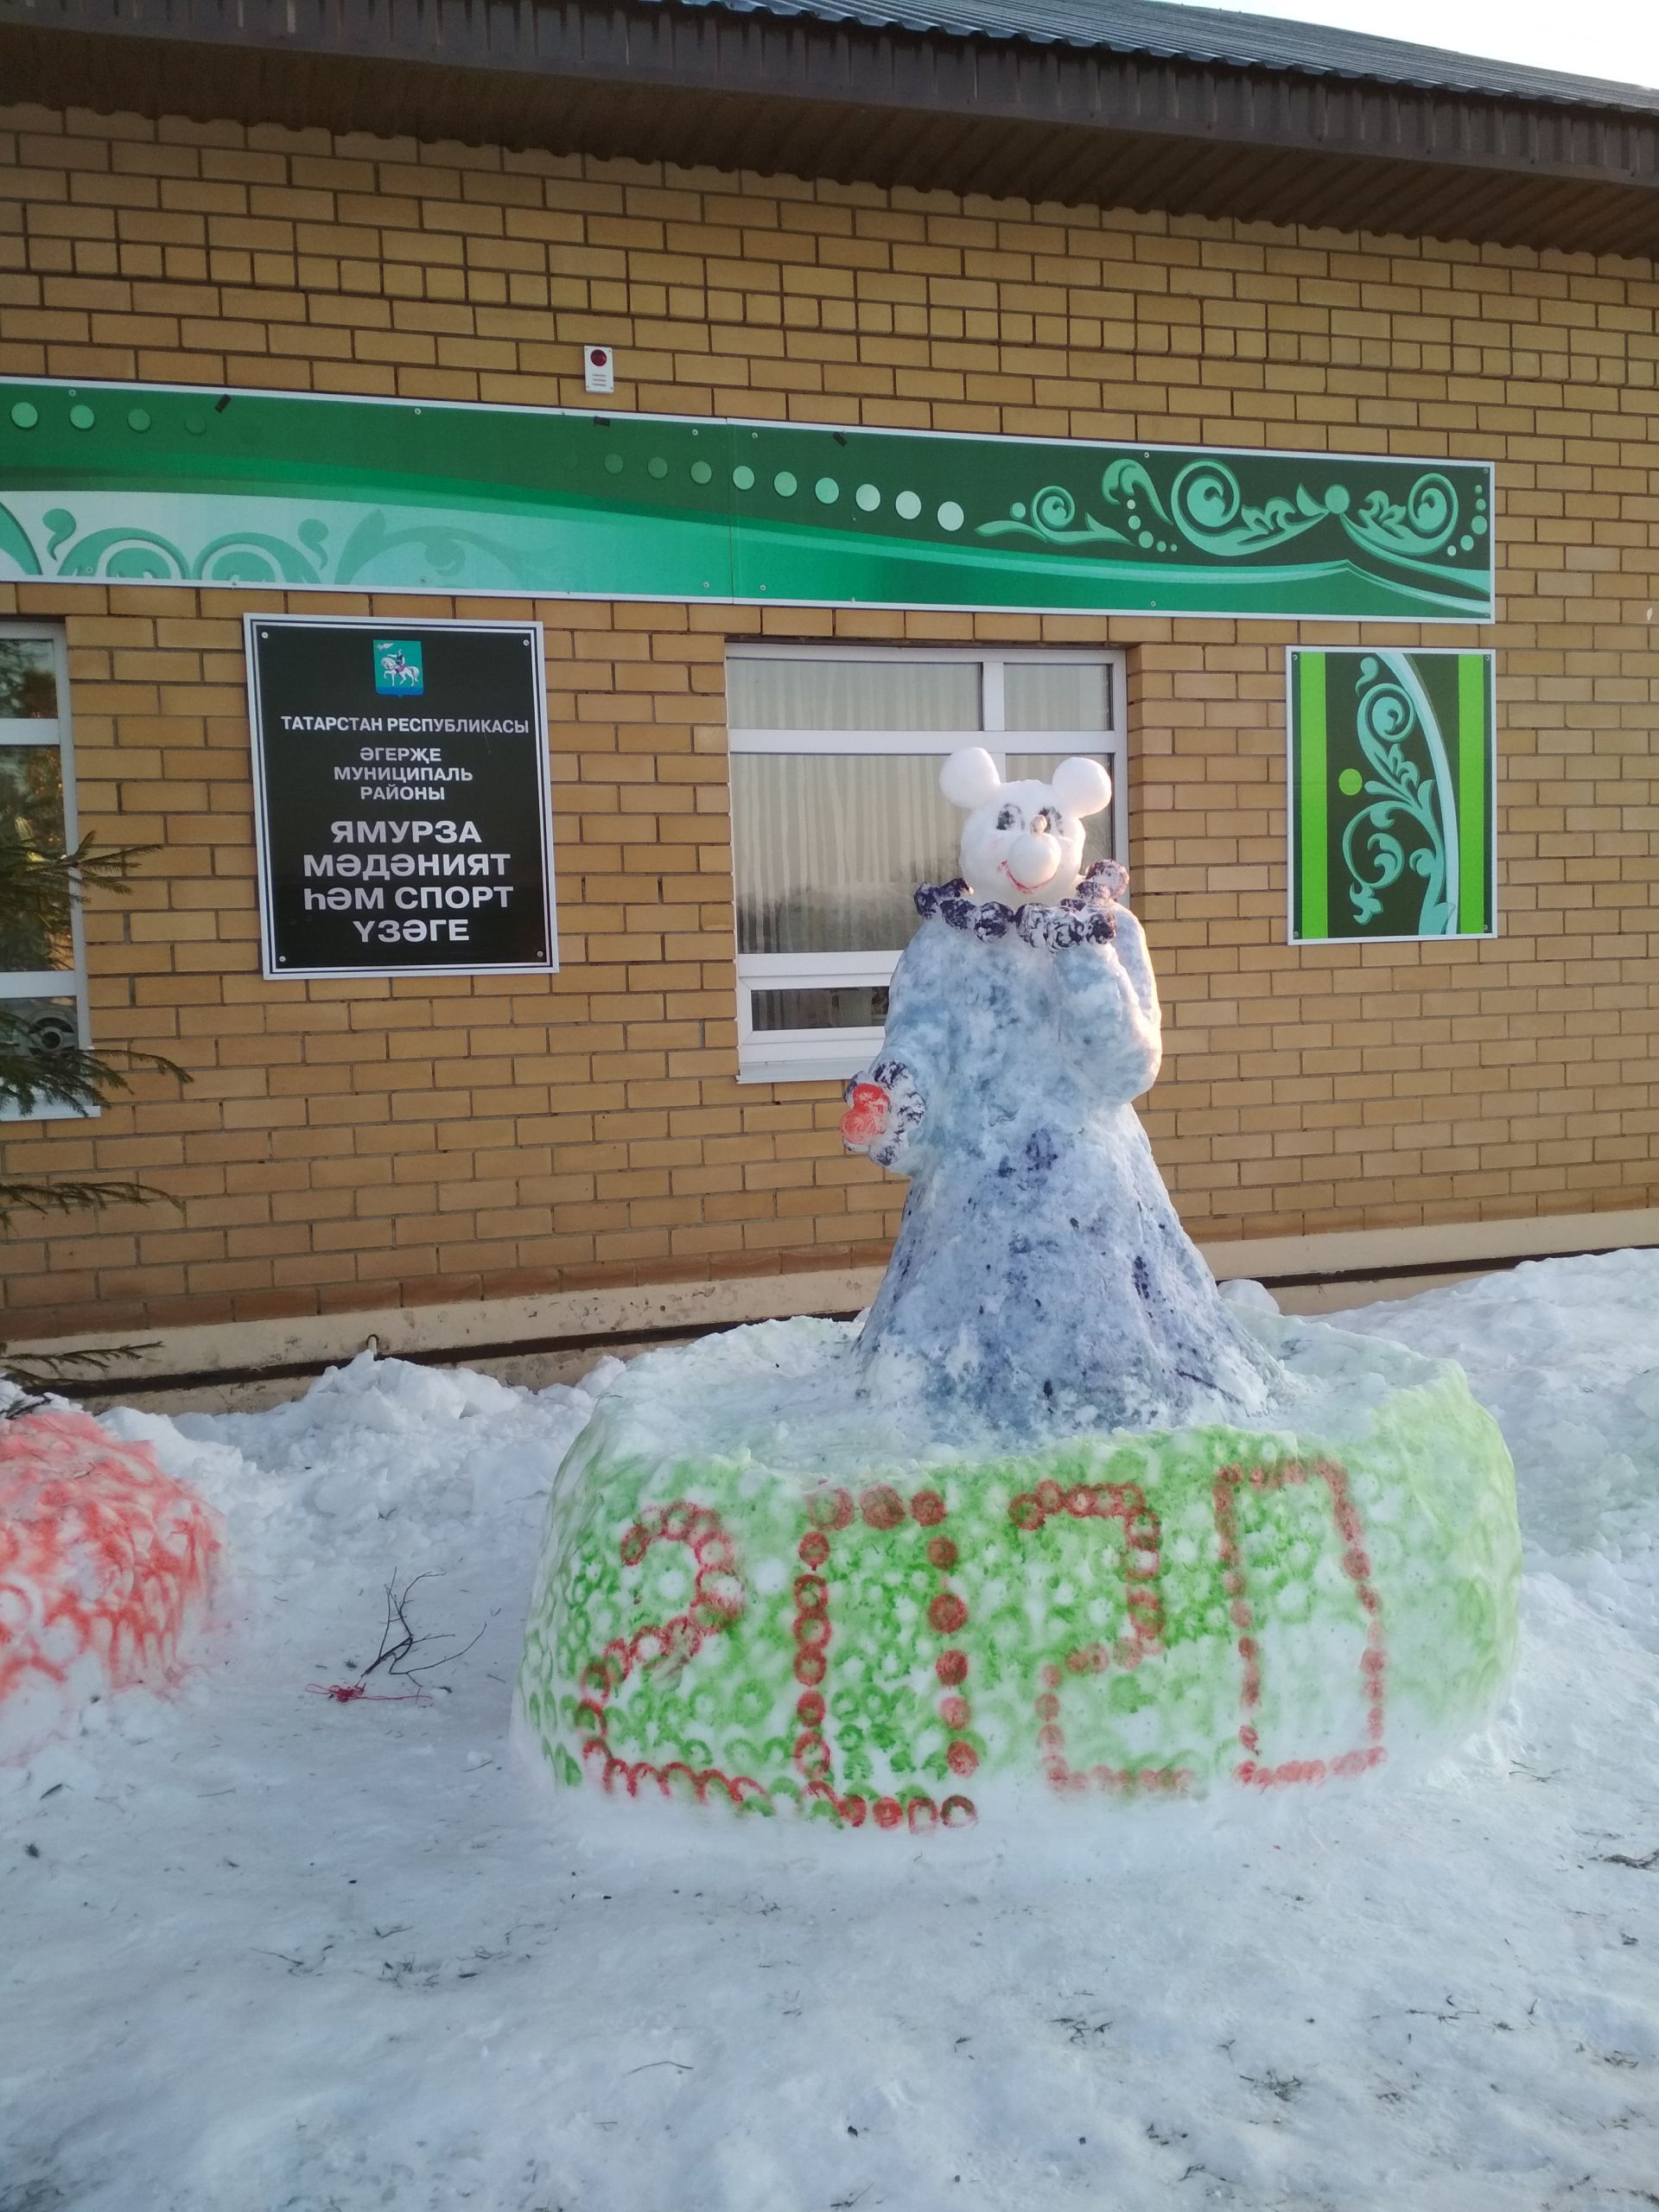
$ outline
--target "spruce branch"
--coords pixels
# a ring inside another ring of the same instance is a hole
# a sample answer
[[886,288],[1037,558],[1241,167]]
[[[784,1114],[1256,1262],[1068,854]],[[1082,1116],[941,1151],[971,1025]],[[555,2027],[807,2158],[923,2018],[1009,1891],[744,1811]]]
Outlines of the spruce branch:
[[72,850],[54,851],[28,838],[0,834],[0,941],[22,931],[45,941],[67,934],[73,910],[94,889],[124,896],[130,893],[137,861],[158,849],[149,846],[102,848],[90,833]]
[[0,1106],[28,1117],[41,1104],[63,1103],[84,1113],[131,1089],[129,1075],[141,1071],[161,1074],[186,1084],[192,1079],[188,1072],[162,1055],[121,1046],[90,1050],[76,1043],[43,1044],[37,1033],[35,1018],[18,1009],[28,1002],[0,1001]]
[[[23,836],[0,835],[0,945],[12,970],[59,967],[74,911],[92,890],[130,891],[137,861],[157,849],[151,846],[99,847],[90,835],[68,851],[54,852]],[[162,1055],[119,1046],[93,1050],[56,1034],[47,1038],[28,1001],[0,1001],[0,1110],[22,1118],[55,1103],[85,1114],[131,1088],[130,1076],[144,1071],[188,1083],[189,1073]],[[53,1211],[144,1200],[160,1194],[140,1184],[71,1182],[54,1186],[23,1181],[0,1185],[0,1223],[13,1210]]]
[[7,1222],[14,1212],[29,1211],[48,1214],[129,1204],[140,1205],[159,1200],[177,1205],[170,1195],[150,1185],[135,1182],[59,1180],[49,1183],[33,1179],[16,1179],[0,1178],[0,1225]]
[[94,1349],[80,1349],[55,1353],[37,1351],[21,1357],[11,1354],[8,1345],[0,1342],[0,1375],[16,1385],[22,1395],[0,1408],[0,1420],[15,1418],[39,1408],[48,1402],[44,1395],[60,1384],[72,1384],[78,1379],[92,1385],[110,1366],[156,1349],[155,1341]]
[[[88,836],[67,852],[17,832],[24,825],[15,817],[0,837],[0,969],[13,975],[65,971],[66,996],[73,982],[65,967],[75,910],[92,889],[126,893],[137,861],[154,847],[101,848]],[[189,1073],[162,1055],[122,1046],[89,1050],[59,1012],[44,1013],[28,999],[0,1000],[0,1110],[24,1117],[54,1105],[86,1114],[131,1087],[130,1077],[142,1071],[189,1082]],[[168,1198],[168,1194],[137,1180],[72,1178],[48,1179],[0,1174],[0,1230],[22,1211],[48,1216]],[[73,1375],[91,1379],[112,1363],[146,1347],[132,1346],[35,1354],[12,1360],[0,1344],[0,1374],[10,1377],[22,1394],[4,1409],[12,1414],[41,1404],[38,1393]]]

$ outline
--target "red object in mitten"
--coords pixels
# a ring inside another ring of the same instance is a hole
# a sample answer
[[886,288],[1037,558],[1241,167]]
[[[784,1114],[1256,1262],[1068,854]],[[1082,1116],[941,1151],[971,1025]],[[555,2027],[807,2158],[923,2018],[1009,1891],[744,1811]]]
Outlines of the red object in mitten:
[[863,1150],[880,1137],[886,1129],[889,1107],[889,1094],[881,1085],[871,1083],[857,1083],[853,1087],[850,1103],[841,1121],[840,1126],[844,1142],[849,1148]]

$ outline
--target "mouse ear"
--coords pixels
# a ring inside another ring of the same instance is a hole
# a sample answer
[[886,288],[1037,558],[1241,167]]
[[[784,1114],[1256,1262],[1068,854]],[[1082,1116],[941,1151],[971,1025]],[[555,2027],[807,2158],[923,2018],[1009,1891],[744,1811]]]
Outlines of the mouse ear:
[[981,747],[963,747],[947,759],[940,773],[940,787],[944,798],[959,809],[970,811],[988,801],[1001,787],[1002,778],[991,755]]
[[1051,787],[1064,808],[1080,817],[1101,812],[1109,803],[1112,787],[1109,773],[1098,760],[1076,756],[1061,762],[1051,779]]

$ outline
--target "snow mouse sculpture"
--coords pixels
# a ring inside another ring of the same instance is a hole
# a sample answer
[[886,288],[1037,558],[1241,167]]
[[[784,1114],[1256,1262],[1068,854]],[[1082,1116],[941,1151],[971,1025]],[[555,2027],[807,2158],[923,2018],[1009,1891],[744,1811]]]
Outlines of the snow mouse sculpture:
[[1210,1272],[1182,1230],[1131,1102],[1152,1086],[1162,1057],[1158,995],[1140,922],[1119,900],[1127,880],[1116,862],[1098,862],[1080,878],[1086,819],[1110,803],[1109,777],[1093,760],[1065,760],[1049,782],[1005,783],[988,753],[972,747],[950,758],[940,781],[947,798],[969,812],[962,836],[962,880],[917,893],[921,925],[895,972],[883,1046],[874,1066],[850,1086],[843,1141],[912,1184],[897,1246],[860,1343],[861,1364],[877,1395],[918,1393],[941,1422],[961,1414],[1002,1433],[1029,1434],[1259,1412],[1268,1402],[1277,1364],[1223,1306]]
[[863,1322],[772,1321],[638,1359],[602,1399],[555,1478],[517,1694],[521,1732],[557,1779],[625,1799],[815,1817],[850,1834],[1027,1821],[1032,1788],[1096,1804],[1342,1783],[1477,1726],[1503,1691],[1515,1651],[1520,1558],[1512,1465],[1458,1368],[1317,1323],[1226,1302],[1181,1228],[1132,1104],[1159,1072],[1160,1013],[1145,939],[1114,862],[1081,870],[1086,823],[1110,798],[1099,763],[1065,760],[1048,782],[1006,783],[978,747],[945,764],[943,789],[965,813],[960,880],[917,892],[919,925],[895,972],[881,1050],[848,1088],[845,1142],[911,1182],[901,1230],[880,1291]]

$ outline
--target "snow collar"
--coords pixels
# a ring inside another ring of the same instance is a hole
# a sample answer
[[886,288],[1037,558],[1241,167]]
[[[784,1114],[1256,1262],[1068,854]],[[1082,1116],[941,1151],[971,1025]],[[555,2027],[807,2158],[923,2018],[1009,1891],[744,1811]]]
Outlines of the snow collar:
[[936,918],[982,941],[995,941],[1012,931],[1027,944],[1054,950],[1084,942],[1109,944],[1115,935],[1114,905],[1128,888],[1128,873],[1118,861],[1109,860],[1095,862],[1081,877],[1075,894],[1054,906],[1027,905],[1014,909],[995,900],[975,900],[964,879],[918,887],[913,898],[916,910],[923,920]]

